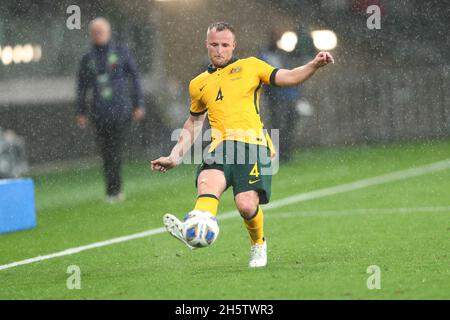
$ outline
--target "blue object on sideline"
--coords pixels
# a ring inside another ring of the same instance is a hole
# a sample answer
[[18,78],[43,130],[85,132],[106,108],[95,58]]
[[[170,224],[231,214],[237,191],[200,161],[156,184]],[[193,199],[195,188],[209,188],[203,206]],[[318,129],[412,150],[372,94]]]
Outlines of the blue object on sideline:
[[0,233],[5,233],[34,228],[36,225],[36,213],[35,208],[34,185],[33,180],[28,178],[29,179],[10,179],[0,180]]

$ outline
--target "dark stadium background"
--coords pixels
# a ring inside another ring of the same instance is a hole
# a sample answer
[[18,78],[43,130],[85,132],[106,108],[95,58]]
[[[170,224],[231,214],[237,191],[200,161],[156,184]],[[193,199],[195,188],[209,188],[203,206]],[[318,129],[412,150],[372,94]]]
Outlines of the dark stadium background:
[[[298,146],[340,145],[401,141],[450,136],[449,65],[450,39],[447,33],[450,28],[449,7],[446,1],[422,1],[416,0],[374,1],[382,6],[382,29],[370,30],[365,26],[368,15],[357,7],[365,1],[298,1],[288,0],[208,1],[204,0],[182,1],[24,1],[3,0],[0,5],[0,46],[30,43],[42,46],[42,56],[39,62],[3,65],[0,61],[0,127],[13,130],[24,137],[30,164],[38,167],[67,160],[88,161],[96,157],[93,132],[78,130],[73,121],[75,76],[81,54],[88,49],[87,23],[95,16],[105,16],[111,20],[115,39],[128,45],[135,55],[142,72],[147,106],[149,115],[144,123],[133,126],[133,136],[128,145],[127,158],[135,159],[158,154],[171,147],[160,137],[168,137],[173,128],[180,127],[188,112],[187,82],[206,64],[203,42],[207,25],[211,22],[230,15],[237,31],[239,45],[238,56],[256,55],[268,42],[270,28],[277,26],[296,31],[300,37],[299,48],[311,50],[310,31],[318,29],[331,29],[337,34],[338,44],[333,53],[338,63],[322,75],[320,81],[314,78],[304,86],[304,96],[314,108],[314,114],[300,118],[296,137]],[[69,30],[66,26],[66,8],[73,3],[81,7],[82,30]]]

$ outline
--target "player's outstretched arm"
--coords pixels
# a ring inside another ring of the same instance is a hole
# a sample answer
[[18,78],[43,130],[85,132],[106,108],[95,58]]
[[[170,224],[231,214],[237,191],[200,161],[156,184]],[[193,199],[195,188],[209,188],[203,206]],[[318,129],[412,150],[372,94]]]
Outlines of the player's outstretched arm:
[[172,150],[169,156],[159,158],[151,161],[151,170],[156,171],[165,172],[170,169],[178,165],[181,161],[184,156],[189,150],[194,142],[197,138],[201,131],[206,115],[202,114],[203,115],[195,116],[191,115],[186,121],[177,143]]
[[311,77],[316,71],[318,69],[329,64],[330,63],[334,63],[334,59],[329,52],[319,52],[313,60],[306,64],[300,67],[289,70],[287,69],[281,69],[276,73],[275,80],[275,85],[283,87],[286,86],[293,86],[298,85],[302,83]]

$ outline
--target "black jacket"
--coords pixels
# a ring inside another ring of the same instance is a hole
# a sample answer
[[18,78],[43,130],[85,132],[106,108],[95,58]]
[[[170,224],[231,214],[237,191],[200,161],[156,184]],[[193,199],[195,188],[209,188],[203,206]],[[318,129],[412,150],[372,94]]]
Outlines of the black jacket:
[[[133,109],[137,107],[144,107],[144,100],[138,68],[128,49],[110,42],[105,46],[93,46],[92,50],[83,56],[81,60],[78,76],[76,110],[77,114],[87,114],[87,109],[86,98],[88,89],[93,89],[92,114],[95,121],[126,121],[131,118]],[[130,78],[132,85],[130,89]]]

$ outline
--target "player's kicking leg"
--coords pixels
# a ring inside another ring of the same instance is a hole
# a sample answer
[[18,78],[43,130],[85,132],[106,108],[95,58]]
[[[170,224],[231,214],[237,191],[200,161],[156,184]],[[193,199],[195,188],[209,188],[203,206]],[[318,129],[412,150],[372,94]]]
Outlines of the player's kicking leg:
[[263,213],[261,208],[259,205],[259,197],[257,192],[253,190],[239,193],[235,196],[235,203],[241,215],[244,219],[245,224],[250,236],[251,244],[249,266],[250,268],[265,267],[267,264],[267,243],[264,237],[263,226]]
[[[194,210],[208,211],[215,216],[217,213],[220,195],[222,194],[226,187],[226,183],[223,171],[216,169],[205,169],[200,172],[197,179],[198,195]],[[183,235],[183,222],[181,221],[175,216],[171,214],[167,214],[162,218],[167,231],[171,235],[182,242],[191,249],[196,249],[188,244]]]

